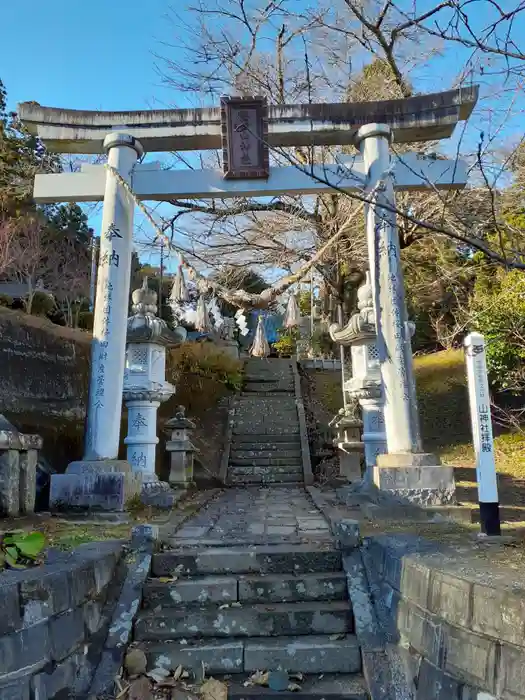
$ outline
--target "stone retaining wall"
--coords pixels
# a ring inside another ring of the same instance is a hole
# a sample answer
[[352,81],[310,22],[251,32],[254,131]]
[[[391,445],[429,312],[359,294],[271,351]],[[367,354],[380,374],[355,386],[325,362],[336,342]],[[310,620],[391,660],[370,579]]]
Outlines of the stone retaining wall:
[[366,540],[362,553],[378,620],[386,631],[388,640],[403,656],[408,679],[412,685],[417,700],[493,700],[518,700],[525,697],[525,583],[513,568],[491,565],[490,549],[476,552],[475,544],[448,547],[413,536],[383,536]]
[[0,573],[0,700],[44,700],[86,693],[89,688],[107,636],[109,625],[121,587],[124,570],[122,563],[122,544],[114,541],[83,545],[71,553],[51,551],[45,566],[23,570],[11,570]]
[[91,335],[81,331],[58,326],[45,319],[2,308],[0,312],[0,412],[7,412],[20,422],[20,417],[35,414],[80,420],[84,417],[87,389]]
[[83,429],[88,382],[91,335],[82,331],[58,326],[44,318],[36,317],[0,307],[0,410],[22,433],[39,434],[43,439],[43,454],[56,469],[63,470],[71,460],[80,458],[82,453]]

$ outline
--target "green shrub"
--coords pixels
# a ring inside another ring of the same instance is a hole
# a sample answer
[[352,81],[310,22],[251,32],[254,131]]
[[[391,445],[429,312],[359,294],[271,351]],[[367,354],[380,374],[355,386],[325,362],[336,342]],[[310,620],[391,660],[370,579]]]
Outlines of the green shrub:
[[333,357],[335,353],[335,345],[330,336],[329,332],[325,330],[316,329],[310,339],[310,346],[315,356],[329,357]]
[[525,274],[517,269],[507,272],[501,269],[495,270],[487,266],[481,272],[476,282],[472,304],[475,328],[485,336],[487,347],[487,363],[491,380],[496,387],[501,389],[522,390],[525,385]]
[[78,327],[84,330],[92,331],[93,329],[94,317],[94,313],[90,311],[81,311],[78,315]]
[[297,342],[300,337],[300,332],[298,328],[293,328],[289,329],[279,329],[279,338],[273,345],[273,347],[280,356],[290,356],[296,354]]
[[13,303],[13,299],[9,295],[1,294],[0,295],[0,307],[6,307],[10,308],[11,307]]
[[[45,316],[51,312],[55,307],[55,301],[52,296],[44,292],[40,292],[36,291],[32,299],[30,311],[31,315],[40,316]],[[26,302],[26,310],[27,308],[27,300]]]
[[311,295],[309,290],[300,292],[297,296],[297,300],[301,315],[302,316],[310,316],[311,310]]
[[177,389],[176,396],[177,403],[184,405],[190,415],[197,413],[216,404],[219,399],[230,392],[240,390],[242,383],[242,366],[240,362],[225,353],[211,343],[186,342],[167,352],[167,366],[166,375],[168,380],[176,385]]

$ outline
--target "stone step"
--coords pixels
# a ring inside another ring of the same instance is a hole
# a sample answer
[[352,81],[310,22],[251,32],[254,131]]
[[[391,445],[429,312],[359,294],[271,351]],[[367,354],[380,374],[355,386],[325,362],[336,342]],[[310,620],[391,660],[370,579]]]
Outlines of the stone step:
[[183,605],[217,603],[230,603],[238,600],[238,579],[233,576],[206,576],[183,580],[175,580],[171,582],[163,582],[156,579],[151,579],[147,581],[143,589],[143,608],[155,608],[160,604],[163,608]]
[[248,428],[247,433],[253,432],[257,432],[257,427],[262,427],[261,432],[267,431],[268,427],[276,429],[285,429],[291,428],[298,429],[298,415],[295,410],[293,414],[287,415],[269,410],[260,410],[252,414],[247,412],[237,413],[234,418],[234,425],[239,427],[244,425]]
[[296,404],[294,400],[284,402],[277,400],[280,397],[270,397],[266,398],[249,396],[251,397],[242,397],[238,404],[238,410],[243,411],[254,411],[259,410],[263,407],[268,410],[279,412],[291,412],[296,411]]
[[273,416],[287,417],[288,418],[297,414],[297,410],[296,405],[284,406],[275,406],[272,404],[277,403],[272,400],[271,405],[268,405],[269,401],[263,397],[259,397],[255,402],[244,405],[239,405],[235,415],[240,417],[245,416],[263,418],[267,418]]
[[270,435],[272,440],[277,436],[287,437],[293,435],[299,435],[300,431],[298,425],[289,426],[285,425],[276,426],[267,424],[257,424],[255,425],[249,422],[238,421],[234,423],[233,430],[233,435],[242,435],[249,436],[251,435],[262,436],[267,439]]
[[263,486],[273,484],[277,485],[296,486],[302,486],[304,483],[304,479],[302,474],[278,474],[276,475],[269,473],[266,475],[229,475],[227,481],[230,486],[243,486],[241,485]]
[[251,434],[241,433],[233,434],[232,439],[232,444],[246,444],[248,443],[257,446],[261,444],[273,444],[278,443],[280,448],[281,443],[300,443],[300,435],[298,431],[297,433],[292,435],[286,434],[283,435],[279,434],[272,435],[260,433],[255,433]]
[[165,609],[141,612],[135,623],[135,639],[139,641],[153,641],[194,638],[237,637],[263,637],[317,635],[334,635],[352,632],[353,619],[350,602],[346,601],[309,602],[260,604],[235,607],[213,606],[193,608],[190,615],[184,608]]
[[240,476],[244,475],[249,476],[263,476],[269,474],[275,475],[284,474],[297,474],[302,475],[303,470],[302,463],[288,463],[285,465],[262,466],[258,465],[241,465],[230,461],[228,468],[228,474],[235,474]]
[[273,382],[256,383],[252,382],[253,383],[247,383],[243,385],[243,392],[252,393],[259,393],[263,394],[267,392],[275,392],[292,393],[294,392],[294,388],[293,384]]
[[[285,400],[292,399],[295,401],[295,393],[293,389],[287,392],[277,392],[270,390],[268,390],[259,394],[258,398],[264,398],[264,400],[276,398]],[[258,396],[256,392],[244,392],[242,389],[240,395],[239,393],[240,398],[248,398],[253,399]]]
[[158,553],[153,556],[152,571],[154,576],[177,576],[182,577],[213,574],[217,575],[234,573],[240,574],[263,573],[297,574],[341,571],[341,554],[339,550],[332,549],[332,545],[326,545],[309,543],[292,547],[288,545],[256,546],[249,549],[242,547],[222,547],[202,549],[189,551],[181,549]]
[[241,425],[244,423],[248,425],[276,426],[276,428],[287,427],[299,427],[299,420],[297,414],[297,410],[289,414],[280,413],[276,411],[268,411],[259,410],[252,413],[247,411],[235,415],[234,425]]
[[[279,404],[281,403],[285,405],[290,404],[295,404],[295,396],[288,396],[274,395],[270,394],[265,400],[269,403],[275,404]],[[254,397],[248,394],[246,395],[240,394],[238,399],[240,403],[249,403],[258,400],[258,397]]]
[[287,700],[368,700],[369,696],[366,681],[361,673],[336,673],[338,674],[305,675],[299,683],[300,690],[288,691],[273,691],[266,687],[254,686],[250,684],[247,686],[243,676],[237,676],[229,682],[228,693],[228,700],[264,700],[277,697]]
[[238,596],[240,601],[257,603],[274,602],[322,601],[347,600],[347,585],[345,573],[325,572],[327,573],[305,574],[301,576],[294,576],[283,574],[274,574],[262,577],[256,576],[241,576],[238,581]]
[[303,474],[303,467],[301,461],[292,462],[291,460],[283,464],[263,465],[265,464],[240,464],[230,461],[228,465],[228,475],[235,474],[239,476],[260,476],[271,475],[275,476],[293,474],[300,476]]
[[243,458],[230,454],[229,465],[253,467],[264,467],[301,466],[302,464],[300,453],[296,456],[280,457],[267,457],[269,458],[259,457]]
[[253,672],[257,670],[284,668],[292,673],[358,673],[361,669],[361,658],[358,644],[354,635],[347,634],[344,639],[330,639],[330,635],[322,635],[295,637],[238,639],[234,640],[221,639],[189,640],[185,645],[179,642],[145,643],[140,645],[147,655],[149,668],[160,667],[176,669],[179,665],[188,670],[202,670],[203,665],[208,674]]
[[249,603],[274,603],[316,601],[339,601],[348,599],[345,573],[328,572],[298,576],[287,574],[274,574],[266,576],[208,576],[170,582],[163,582],[156,579],[147,580],[143,590],[143,604],[145,608],[153,609],[160,605],[164,608],[186,605],[199,605],[211,603],[225,604],[234,602]]
[[256,441],[250,441],[244,442],[234,439],[231,444],[231,453],[247,451],[252,452],[273,451],[277,450],[285,452],[291,451],[301,453],[301,447],[300,436],[297,436],[295,439],[291,438],[288,442],[284,442],[272,441],[274,442],[264,441],[260,442]]
[[292,382],[294,377],[292,370],[284,371],[280,373],[270,372],[244,372],[244,381],[257,383],[260,382],[269,382],[288,381]]
[[276,406],[272,405],[277,402],[272,401],[270,406],[269,401],[261,397],[255,402],[244,405],[241,404],[237,410],[237,415],[257,414],[260,417],[267,417],[271,415],[289,416],[297,413],[296,405],[284,406]]

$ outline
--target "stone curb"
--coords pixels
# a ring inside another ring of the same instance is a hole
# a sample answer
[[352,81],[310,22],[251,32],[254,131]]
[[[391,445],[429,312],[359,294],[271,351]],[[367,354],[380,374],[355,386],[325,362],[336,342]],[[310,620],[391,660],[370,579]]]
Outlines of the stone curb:
[[371,700],[397,700],[410,698],[403,676],[399,677],[392,673],[392,664],[387,650],[386,639],[382,632],[373,604],[368,580],[360,549],[356,549],[350,553],[343,555],[342,563],[347,579],[347,588],[353,611],[355,624],[355,631],[361,650],[363,672],[368,688]]
[[200,492],[194,500],[193,507],[184,513],[173,511],[169,520],[161,525],[159,529],[158,542],[170,544],[171,539],[176,539],[178,530],[191,518],[197,514],[200,510],[204,508],[224,490],[218,488]]
[[140,607],[142,596],[142,590],[150,570],[152,557],[152,553],[145,550],[153,548],[155,541],[155,530],[158,535],[158,528],[146,525],[133,529],[140,531],[135,533],[135,543],[142,547],[142,551],[130,552],[126,558],[127,573],[111,621],[104,647],[89,690],[88,697],[95,698],[112,693],[114,689],[115,678],[119,672],[122,665],[127,646],[131,639],[134,619]]
[[299,372],[298,371],[297,356],[291,358],[291,363],[294,381],[294,389],[300,432],[304,482],[306,486],[312,485],[314,480],[311,463],[307,428],[304,405],[302,397]]
[[228,470],[233,434],[234,422],[239,403],[238,396],[234,396],[231,401],[228,412],[228,421],[225,429],[223,450],[222,453],[219,475],[219,479],[224,485],[227,482]]
[[361,647],[362,651],[384,651],[386,647],[386,640],[382,632],[372,603],[368,581],[360,550],[356,549],[350,553],[343,555],[342,562],[347,581],[347,589],[352,605],[355,621],[355,632]]
[[307,486],[306,489],[315,505],[321,512],[328,522],[330,527],[331,532],[335,539],[338,548],[344,551],[348,550],[352,550],[359,547],[361,543],[361,539],[358,521],[342,517],[339,513],[325,498],[320,490],[314,486]]

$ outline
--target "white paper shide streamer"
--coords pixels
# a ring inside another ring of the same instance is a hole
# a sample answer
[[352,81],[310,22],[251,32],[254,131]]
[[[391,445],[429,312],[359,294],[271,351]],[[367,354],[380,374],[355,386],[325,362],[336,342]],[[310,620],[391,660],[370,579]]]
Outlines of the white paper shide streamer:
[[241,336],[246,336],[249,332],[247,325],[247,320],[245,315],[242,309],[238,309],[235,315],[235,319]]
[[213,320],[213,326],[218,332],[224,324],[224,320],[216,297],[213,297],[208,305],[208,311],[211,316]]
[[270,347],[267,340],[264,325],[264,321],[262,316],[259,316],[257,327],[253,344],[250,350],[250,354],[255,357],[268,357],[270,353]]
[[296,327],[300,324],[300,311],[295,295],[291,294],[288,300],[285,315],[283,322],[284,328],[290,329]]
[[183,270],[181,265],[179,265],[173,284],[170,295],[170,302],[181,303],[185,303],[189,301],[189,296],[184,276]]
[[196,316],[195,321],[195,329],[203,333],[211,331],[212,329],[209,316],[204,297],[200,295],[197,304]]

